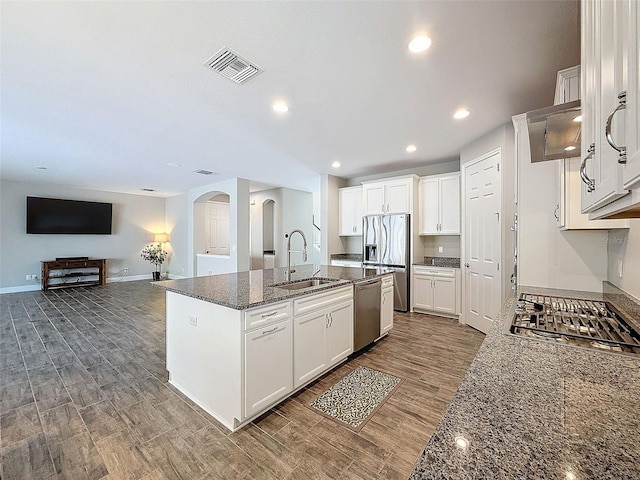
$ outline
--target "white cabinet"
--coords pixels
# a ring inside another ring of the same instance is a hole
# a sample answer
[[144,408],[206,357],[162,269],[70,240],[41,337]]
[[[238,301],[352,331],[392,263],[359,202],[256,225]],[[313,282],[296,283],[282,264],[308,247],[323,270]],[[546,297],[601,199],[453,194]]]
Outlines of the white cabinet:
[[358,236],[362,235],[363,199],[363,189],[362,186],[339,188],[339,223],[340,227],[339,232],[339,236]]
[[363,184],[364,215],[386,214],[392,214],[413,213],[413,208],[414,182],[415,176],[407,177],[395,178],[366,183]]
[[247,333],[244,340],[245,368],[244,382],[245,400],[245,407],[244,414],[245,418],[261,411],[283,398],[292,391],[292,337],[291,318]]
[[449,315],[458,315],[460,312],[460,290],[459,269],[448,268],[415,266],[412,280],[413,309],[424,310]]
[[294,337],[293,360],[293,380],[294,388],[298,388],[318,376],[353,352],[353,295],[352,286],[310,296],[294,301]]
[[598,0],[585,0],[581,2],[582,14],[582,63],[581,86],[583,119],[581,177],[583,181],[582,190],[582,213],[591,212],[590,218],[603,218],[626,211],[637,210],[627,216],[639,216],[637,207],[640,203],[640,193],[628,191],[640,187],[640,156],[638,152],[640,136],[639,87],[639,53],[638,40],[640,17],[637,0],[602,1]]
[[[558,161],[558,179],[557,200],[553,214],[558,227],[563,230],[575,230],[629,228],[629,220],[590,220],[588,214],[581,213],[581,190],[580,167],[581,159],[576,157]],[[555,105],[580,99],[580,66],[576,66],[558,72],[555,99]]]
[[419,184],[419,198],[420,220],[419,229],[420,235],[460,235],[460,173],[421,177]]
[[381,319],[380,334],[383,335],[389,332],[393,327],[394,302],[393,279],[393,275],[388,275],[382,278],[381,293]]

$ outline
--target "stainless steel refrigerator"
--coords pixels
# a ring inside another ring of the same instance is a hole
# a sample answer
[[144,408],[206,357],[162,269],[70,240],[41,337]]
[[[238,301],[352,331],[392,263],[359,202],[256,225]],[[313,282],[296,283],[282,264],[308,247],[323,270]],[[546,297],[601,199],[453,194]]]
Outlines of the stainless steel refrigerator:
[[372,215],[363,217],[363,266],[386,267],[394,271],[394,309],[405,312],[410,309],[410,241],[411,237],[410,214],[398,214],[394,215]]

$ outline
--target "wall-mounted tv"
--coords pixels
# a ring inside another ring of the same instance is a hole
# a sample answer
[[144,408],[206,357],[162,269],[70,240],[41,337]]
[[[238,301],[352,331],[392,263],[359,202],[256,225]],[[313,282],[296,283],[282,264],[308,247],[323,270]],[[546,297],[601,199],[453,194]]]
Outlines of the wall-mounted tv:
[[112,203],[107,203],[33,197],[27,197],[26,216],[26,234],[112,234]]

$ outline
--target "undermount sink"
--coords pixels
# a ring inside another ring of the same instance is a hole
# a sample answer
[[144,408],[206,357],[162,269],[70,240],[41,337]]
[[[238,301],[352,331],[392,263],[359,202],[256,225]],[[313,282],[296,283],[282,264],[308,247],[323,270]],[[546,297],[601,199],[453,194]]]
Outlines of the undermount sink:
[[296,290],[308,288],[322,285],[332,283],[339,280],[327,279],[313,278],[311,279],[307,279],[295,281],[283,284],[273,285],[273,287],[290,290]]

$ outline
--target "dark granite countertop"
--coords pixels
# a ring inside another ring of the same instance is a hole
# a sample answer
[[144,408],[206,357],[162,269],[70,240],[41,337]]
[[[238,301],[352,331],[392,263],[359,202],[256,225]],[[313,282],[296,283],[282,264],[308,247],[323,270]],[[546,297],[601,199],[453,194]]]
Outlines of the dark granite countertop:
[[331,254],[330,257],[331,260],[338,260],[358,262],[362,262],[363,260],[363,255],[360,253],[340,253],[336,254]]
[[317,278],[338,279],[339,281],[302,290],[286,290],[272,286],[287,282],[286,268],[279,268],[249,271],[225,274],[156,282],[152,285],[171,291],[234,309],[241,310],[272,303],[326,290],[340,286],[344,286],[359,280],[381,276],[391,272],[383,268],[358,268],[350,267],[302,265],[295,267],[296,272],[291,275],[291,281],[306,279],[312,277]]
[[[640,479],[640,358],[631,357],[513,336],[503,333],[504,324],[511,322],[515,297],[511,296],[505,304],[456,393],[448,409],[422,454],[410,479],[451,479],[460,480],[483,479]],[[522,288],[526,292],[585,298],[580,292]],[[640,307],[622,294],[627,311],[639,318]],[[605,300],[611,301],[607,286],[605,281]]]
[[460,268],[460,258],[454,257],[435,257],[425,256],[423,262],[414,263],[413,265],[420,266],[430,266],[452,268]]

